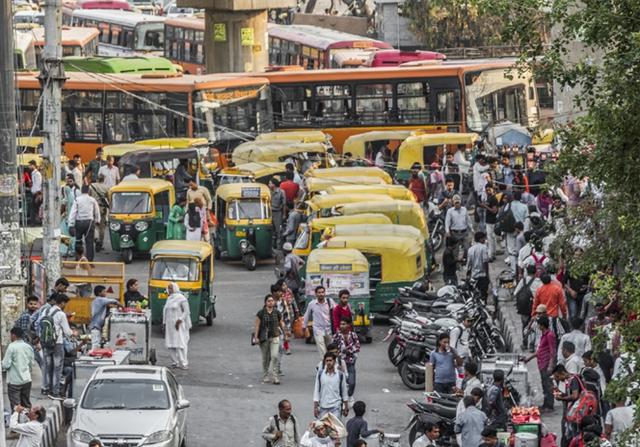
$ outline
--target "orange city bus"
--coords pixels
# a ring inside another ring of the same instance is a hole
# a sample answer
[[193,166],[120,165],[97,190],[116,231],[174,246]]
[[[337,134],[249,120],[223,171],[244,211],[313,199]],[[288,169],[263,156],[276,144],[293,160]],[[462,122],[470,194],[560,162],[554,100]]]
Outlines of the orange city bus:
[[203,18],[193,17],[178,17],[176,18],[167,18],[164,23],[165,28],[164,37],[164,57],[182,66],[185,74],[198,74],[205,73],[204,50],[204,32],[205,26]]
[[[96,148],[109,144],[133,142],[144,139],[178,137],[204,137],[219,144],[232,142],[241,137],[249,137],[272,130],[268,83],[265,78],[240,76],[231,74],[170,76],[153,74],[106,74],[69,72],[62,93],[62,133],[66,154],[80,154],[83,160],[89,160],[94,157]],[[37,136],[41,127],[42,115],[35,121],[41,89],[36,73],[17,74],[17,82],[20,98],[20,134],[29,135],[35,123]]]
[[[88,57],[97,55],[98,47],[98,40],[99,32],[97,28],[89,27],[72,27],[62,26],[62,45],[63,57],[72,56],[79,56]],[[45,40],[45,35],[44,26],[30,31],[34,36],[34,40],[36,55],[37,66],[40,67],[40,62],[41,52],[44,46]]]
[[[373,130],[413,130],[422,129],[435,132],[480,132],[501,121],[510,121],[531,128],[538,125],[537,93],[530,73],[519,74],[517,70],[511,70],[514,60],[494,60],[444,62],[422,66],[269,72],[253,75],[267,78],[270,83],[274,125],[275,130],[320,129],[332,135],[332,143],[339,151],[348,136]],[[512,79],[504,76],[508,73]]]

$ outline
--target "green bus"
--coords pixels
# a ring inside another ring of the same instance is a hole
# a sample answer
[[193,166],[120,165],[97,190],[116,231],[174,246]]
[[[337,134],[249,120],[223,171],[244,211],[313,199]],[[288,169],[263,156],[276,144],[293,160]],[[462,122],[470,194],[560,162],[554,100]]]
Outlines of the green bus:
[[175,65],[169,60],[161,57],[149,56],[115,57],[101,57],[97,56],[89,57],[77,57],[76,56],[63,58],[65,72],[73,72],[135,74],[143,74],[147,73],[176,75],[179,71],[179,67]]

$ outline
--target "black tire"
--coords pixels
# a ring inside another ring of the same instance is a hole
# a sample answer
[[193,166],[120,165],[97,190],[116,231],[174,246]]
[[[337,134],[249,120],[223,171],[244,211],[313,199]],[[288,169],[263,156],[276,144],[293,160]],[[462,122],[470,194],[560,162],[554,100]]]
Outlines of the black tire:
[[433,252],[437,252],[442,246],[444,238],[443,236],[445,236],[439,231],[432,235],[432,240]]
[[413,445],[413,444],[418,437],[422,436],[422,432],[418,430],[418,428],[419,422],[416,421],[412,426],[409,432],[408,438],[409,440],[409,445]]
[[402,352],[403,348],[398,343],[395,338],[389,343],[388,350],[388,357],[391,362],[394,366],[398,366],[403,353]]
[[214,314],[213,307],[212,307],[206,317],[206,325],[208,326],[212,326],[213,324]]
[[506,352],[507,352],[507,345],[502,334],[500,333],[495,333],[493,337],[493,341],[496,351],[501,353]]
[[365,336],[365,343],[367,344],[371,344],[373,339],[371,336]]
[[221,254],[220,250],[217,245],[214,245],[214,259],[216,260],[220,260],[221,258]]
[[247,253],[242,257],[242,261],[246,267],[249,271],[253,271],[256,269],[257,265],[257,259],[255,253]]
[[149,363],[152,365],[156,365],[157,359],[156,351],[155,348],[151,348],[149,352]]
[[402,362],[399,367],[399,371],[402,382],[411,390],[424,390],[425,384],[425,378],[423,373],[411,370],[408,362]]
[[130,264],[133,260],[133,250],[130,248],[126,248],[121,251],[121,255],[122,259],[125,264]]

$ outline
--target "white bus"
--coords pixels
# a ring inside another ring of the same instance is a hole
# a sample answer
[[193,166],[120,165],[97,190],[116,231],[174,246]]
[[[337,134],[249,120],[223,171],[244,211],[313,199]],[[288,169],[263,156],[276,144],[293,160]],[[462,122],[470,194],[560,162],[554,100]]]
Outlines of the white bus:
[[72,11],[70,17],[65,17],[64,21],[72,26],[85,27],[96,27],[100,31],[98,50],[98,55],[111,56],[154,55],[162,56],[164,47],[164,17],[147,15],[125,11],[86,9],[77,9]]
[[14,61],[15,69],[19,71],[24,70],[36,70],[37,67],[34,37],[32,33],[28,31],[16,31],[14,35]]

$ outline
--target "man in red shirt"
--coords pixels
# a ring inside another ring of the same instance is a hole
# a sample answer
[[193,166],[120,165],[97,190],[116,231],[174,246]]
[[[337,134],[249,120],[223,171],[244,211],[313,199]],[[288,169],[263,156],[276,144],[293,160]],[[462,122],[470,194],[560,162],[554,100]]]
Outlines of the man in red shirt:
[[421,171],[421,167],[420,163],[414,163],[411,168],[412,175],[409,179],[408,184],[408,189],[414,194],[419,204],[424,205],[427,199],[427,192],[425,180],[424,176]]
[[561,285],[551,280],[550,274],[544,273],[541,277],[542,284],[536,291],[532,308],[532,317],[535,317],[535,311],[539,304],[544,304],[547,309],[547,314],[549,317],[556,318],[560,316],[560,311],[565,318],[569,315],[568,314],[566,299]]
[[556,339],[554,333],[550,329],[549,317],[542,316],[537,319],[537,323],[541,334],[540,340],[536,352],[532,354],[524,359],[525,363],[536,357],[542,384],[544,398],[544,402],[541,409],[553,410],[554,402],[553,387],[553,383],[551,379],[555,365],[556,351]]
[[351,308],[349,304],[350,293],[347,289],[343,289],[338,293],[339,303],[333,308],[332,323],[333,334],[339,333],[340,323],[344,318],[348,318],[353,320],[353,314]]
[[294,202],[299,192],[299,185],[294,182],[294,176],[292,172],[287,171],[285,174],[285,180],[281,182],[280,187],[284,192],[287,204],[287,208],[290,210],[294,209]]

